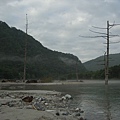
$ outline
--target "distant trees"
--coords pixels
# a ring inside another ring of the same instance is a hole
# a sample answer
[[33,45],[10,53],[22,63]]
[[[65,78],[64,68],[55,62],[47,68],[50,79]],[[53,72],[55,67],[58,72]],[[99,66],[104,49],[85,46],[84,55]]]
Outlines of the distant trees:
[[110,68],[109,73],[109,77],[112,78],[116,79],[120,79],[120,65],[116,65],[118,66],[114,66]]
[[[105,79],[105,70],[103,69],[101,70],[100,70],[93,72],[88,72],[87,71],[86,76],[90,76],[87,78],[91,79],[89,78],[96,79]],[[115,66],[111,67],[109,69],[109,79],[120,79],[120,65]]]

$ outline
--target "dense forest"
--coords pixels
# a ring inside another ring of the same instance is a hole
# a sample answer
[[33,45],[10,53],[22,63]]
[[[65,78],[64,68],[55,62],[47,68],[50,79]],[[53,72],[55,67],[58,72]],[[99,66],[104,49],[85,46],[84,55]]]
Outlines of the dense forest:
[[62,52],[53,51],[45,47],[39,42],[32,37],[33,36],[27,35],[22,31],[17,29],[13,27],[9,27],[5,22],[0,21],[0,67],[0,79],[23,79],[24,60],[25,46],[25,41],[27,38],[27,58],[26,71],[26,75],[27,79],[62,79],[66,78],[67,75],[71,74],[75,74],[77,69],[77,72],[82,73],[86,71],[85,67],[77,57],[71,54],[62,53]]

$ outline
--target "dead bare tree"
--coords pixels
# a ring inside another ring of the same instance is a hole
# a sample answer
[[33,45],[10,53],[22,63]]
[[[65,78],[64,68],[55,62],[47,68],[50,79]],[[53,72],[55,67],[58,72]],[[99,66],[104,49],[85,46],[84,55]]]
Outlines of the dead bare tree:
[[[104,62],[105,68],[105,85],[108,85],[109,69],[109,43],[110,45],[109,39],[115,37],[120,37],[119,35],[114,35],[110,34],[110,29],[115,26],[118,25],[120,25],[120,24],[114,24],[116,23],[111,24],[110,25],[108,20],[107,22],[107,26],[108,27],[104,28],[93,26],[91,27],[98,29],[104,29],[108,31],[105,33],[100,32],[91,30],[90,31],[94,33],[99,34],[98,36],[81,36],[80,34],[80,37],[89,38],[101,38],[101,37],[106,39],[108,41],[104,44],[107,44],[107,50],[104,55],[104,60],[105,64]],[[116,42],[111,42],[114,43],[119,43],[120,41]]]
[[26,16],[26,32],[25,45],[24,58],[24,69],[23,78],[23,82],[25,82],[26,78],[26,68],[27,56],[27,36],[28,26],[28,22],[27,13]]

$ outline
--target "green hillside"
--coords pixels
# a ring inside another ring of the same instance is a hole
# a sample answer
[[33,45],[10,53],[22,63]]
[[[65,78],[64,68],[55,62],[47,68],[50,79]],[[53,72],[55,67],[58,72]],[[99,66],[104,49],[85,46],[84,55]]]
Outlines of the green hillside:
[[[26,71],[27,75],[27,79],[35,79],[48,78],[50,77],[55,79],[59,77],[65,76],[69,74],[72,74],[76,72],[76,62],[77,64],[78,72],[82,72],[86,71],[85,67],[77,57],[71,54],[66,54],[61,52],[53,51],[45,47],[39,42],[29,35],[27,35],[27,67]],[[5,22],[0,21],[0,79],[23,79],[23,75],[24,59],[24,53],[25,45],[26,33],[13,27],[9,27]]]
[[[96,71],[102,69],[104,69],[104,56],[100,56],[102,57],[99,57],[95,59],[88,61],[84,63],[83,63],[86,69],[90,71]],[[120,53],[116,53],[118,54],[110,54],[109,59],[109,66],[112,67],[118,65],[120,65]]]

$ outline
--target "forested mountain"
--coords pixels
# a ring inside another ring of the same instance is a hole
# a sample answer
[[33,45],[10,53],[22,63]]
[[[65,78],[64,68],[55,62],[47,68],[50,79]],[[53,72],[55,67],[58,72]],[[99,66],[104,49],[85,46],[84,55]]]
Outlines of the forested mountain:
[[50,77],[55,79],[59,77],[64,76],[71,74],[76,73],[76,65],[77,67],[77,71],[82,73],[86,71],[85,67],[77,57],[71,54],[66,54],[61,52],[53,51],[45,47],[39,42],[32,37],[33,36],[27,35],[22,31],[17,29],[13,27],[9,27],[5,22],[0,21],[0,79],[22,79],[23,77],[24,57],[25,43],[26,35],[27,37],[27,67],[26,71],[27,79],[35,79],[48,78]]
[[[101,56],[97,58],[86,62],[84,63],[83,63],[87,70],[92,71],[101,70],[99,69],[104,69],[104,56]],[[112,67],[118,65],[120,65],[120,53],[116,53],[118,54],[110,54],[109,59],[109,66]]]

